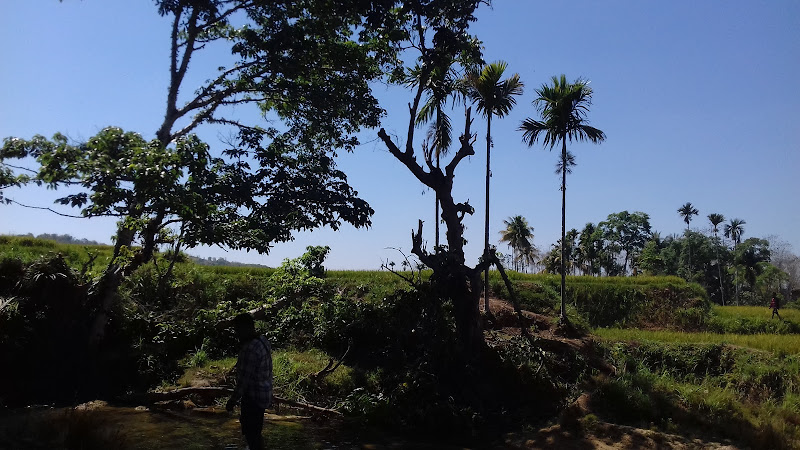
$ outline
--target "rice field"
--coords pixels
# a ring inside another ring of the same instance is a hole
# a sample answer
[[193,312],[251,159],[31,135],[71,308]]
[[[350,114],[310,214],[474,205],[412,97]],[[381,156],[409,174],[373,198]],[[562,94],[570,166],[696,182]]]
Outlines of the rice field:
[[644,341],[679,344],[719,344],[723,343],[729,345],[786,354],[800,354],[800,335],[792,334],[754,334],[750,335],[734,334],[724,334],[701,332],[659,331],[653,331],[633,329],[601,328],[594,330],[594,334],[605,340],[616,341]]
[[[745,318],[754,319],[771,319],[772,313],[772,309],[765,305],[763,306],[714,306],[711,311],[719,317],[727,319],[741,319]],[[794,309],[779,308],[779,314],[783,320],[800,323],[800,310]]]

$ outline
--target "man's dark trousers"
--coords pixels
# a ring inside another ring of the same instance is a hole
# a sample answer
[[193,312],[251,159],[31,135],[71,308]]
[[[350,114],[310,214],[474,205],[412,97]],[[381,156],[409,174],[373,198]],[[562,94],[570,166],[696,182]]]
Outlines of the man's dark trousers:
[[257,407],[249,398],[242,398],[240,420],[242,432],[248,445],[251,450],[263,450],[263,445],[262,435],[265,409]]

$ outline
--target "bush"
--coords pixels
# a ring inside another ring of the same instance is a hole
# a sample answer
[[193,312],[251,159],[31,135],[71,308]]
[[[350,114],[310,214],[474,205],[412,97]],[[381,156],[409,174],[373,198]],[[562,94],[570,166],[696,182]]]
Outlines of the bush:
[[0,306],[0,367],[4,368],[0,373],[0,403],[18,404],[30,401],[70,400],[84,387],[85,371],[87,367],[87,323],[93,312],[91,307],[86,304],[86,287],[61,255],[49,254],[30,264],[24,265],[16,258],[5,258],[0,261],[0,278],[2,285],[0,296],[4,297]]

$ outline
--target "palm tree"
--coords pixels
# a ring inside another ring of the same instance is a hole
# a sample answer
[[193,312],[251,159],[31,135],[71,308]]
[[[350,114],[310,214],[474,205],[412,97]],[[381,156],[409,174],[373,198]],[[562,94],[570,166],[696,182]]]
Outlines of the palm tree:
[[531,243],[531,245],[522,249],[520,254],[517,256],[520,261],[522,271],[527,273],[527,266],[533,267],[539,261],[540,255],[539,249]]
[[687,225],[687,233],[689,230],[689,226],[693,216],[698,215],[699,211],[689,202],[680,207],[677,211]]
[[[731,219],[729,223],[725,225],[724,232],[724,236],[731,239],[734,243],[734,255],[736,252],[736,248],[741,242],[741,237],[744,231],[745,220],[738,219]],[[735,264],[735,284],[736,298],[737,306],[739,303],[739,291],[738,268]]]
[[505,242],[512,248],[512,259],[515,266],[515,270],[519,270],[518,262],[524,262],[523,255],[526,250],[533,247],[531,242],[533,235],[534,228],[529,225],[526,219],[522,215],[510,217],[503,221],[507,228],[501,231],[501,242]]
[[[722,214],[714,213],[710,213],[707,217],[713,227],[713,232],[716,239],[718,236],[718,227],[723,221],[724,223],[725,218]],[[721,267],[719,257],[718,244],[715,244],[715,250],[717,261],[719,281],[720,281],[720,288],[721,302],[722,306],[725,306],[724,293],[723,282],[721,272]]]
[[688,278],[691,279],[692,270],[691,265],[691,242],[688,237],[689,227],[690,221],[692,220],[692,216],[699,214],[699,211],[690,203],[692,202],[688,202],[681,206],[677,211],[687,225],[687,239],[686,241],[688,249]]
[[[477,111],[487,117],[487,128],[486,143],[487,147],[486,180],[485,245],[485,256],[488,257],[489,251],[489,191],[490,181],[491,121],[493,116],[503,117],[509,113],[516,103],[515,96],[523,94],[523,84],[520,80],[518,74],[514,74],[510,77],[504,80],[502,78],[507,67],[507,62],[499,61],[484,66],[481,71],[471,70],[467,75],[467,91],[469,96],[477,106]],[[485,271],[484,302],[484,310],[489,312],[488,266]]]
[[545,84],[535,91],[538,96],[533,103],[541,117],[541,121],[530,118],[524,120],[520,128],[523,133],[523,139],[530,147],[543,135],[543,146],[553,149],[557,142],[561,142],[562,207],[561,260],[561,309],[560,314],[562,322],[566,322],[565,295],[565,272],[564,244],[566,231],[565,224],[565,199],[567,170],[570,166],[567,148],[567,141],[589,141],[595,143],[602,142],[606,137],[602,131],[588,125],[587,116],[593,92],[587,80],[579,79],[572,83],[568,83],[564,74],[559,77],[552,77],[552,84]]
[[[418,126],[433,120],[428,133],[428,138],[432,143],[427,148],[427,157],[435,156],[436,169],[440,168],[440,158],[448,153],[452,140],[452,127],[450,119],[445,110],[446,102],[451,99],[458,103],[465,95],[464,83],[451,67],[439,67],[432,70],[428,78],[425,89],[428,96],[425,102],[419,111],[415,120]],[[435,246],[439,247],[440,239],[439,226],[440,222],[439,211],[439,198],[437,193],[435,200]],[[409,84],[413,84],[419,81],[413,74]]]

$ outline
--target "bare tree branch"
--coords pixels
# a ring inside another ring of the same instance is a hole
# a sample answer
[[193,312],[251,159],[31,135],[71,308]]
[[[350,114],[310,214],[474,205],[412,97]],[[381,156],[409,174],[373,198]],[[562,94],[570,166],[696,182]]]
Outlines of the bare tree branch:
[[476,137],[471,134],[470,130],[472,122],[471,115],[471,107],[467,107],[465,114],[466,117],[465,122],[465,130],[459,139],[461,146],[451,162],[445,167],[445,173],[448,178],[454,177],[455,170],[458,164],[465,158],[475,154],[473,147]]
[[[56,214],[65,217],[86,219],[91,217],[89,216],[84,216],[72,215],[59,212],[48,207],[43,207],[28,205],[23,204],[12,199],[6,199],[10,202],[26,208],[44,210],[46,210]],[[108,214],[111,216],[122,216],[120,215],[114,215]]]

